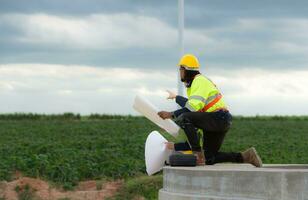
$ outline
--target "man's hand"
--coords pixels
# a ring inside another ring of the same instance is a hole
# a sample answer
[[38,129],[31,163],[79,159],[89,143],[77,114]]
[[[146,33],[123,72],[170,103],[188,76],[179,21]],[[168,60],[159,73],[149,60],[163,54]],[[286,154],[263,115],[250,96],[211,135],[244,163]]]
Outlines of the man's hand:
[[157,113],[159,114],[158,115],[163,119],[171,119],[172,117],[172,113],[170,112],[165,111],[161,111]]
[[175,93],[168,90],[165,90],[168,92],[169,96],[168,95],[167,99],[175,99],[177,95],[176,93],[175,95]]

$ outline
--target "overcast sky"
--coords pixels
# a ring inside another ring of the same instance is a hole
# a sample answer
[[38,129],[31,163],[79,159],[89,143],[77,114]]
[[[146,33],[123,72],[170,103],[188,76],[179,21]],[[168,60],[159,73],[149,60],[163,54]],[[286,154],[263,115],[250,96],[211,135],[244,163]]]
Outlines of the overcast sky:
[[[175,109],[174,102],[165,100],[166,95],[165,90],[170,89],[176,91],[177,73],[177,64],[179,57],[177,38],[177,1],[115,0],[0,0],[0,113],[17,112],[53,113],[73,112],[83,114],[96,113],[121,114],[136,114],[131,107],[135,94],[143,95],[160,108],[170,110]],[[200,60],[202,72],[216,83],[221,90],[232,113],[236,115],[308,115],[308,0],[278,0],[274,1],[262,0],[211,0],[185,0],[185,52],[196,54]]]

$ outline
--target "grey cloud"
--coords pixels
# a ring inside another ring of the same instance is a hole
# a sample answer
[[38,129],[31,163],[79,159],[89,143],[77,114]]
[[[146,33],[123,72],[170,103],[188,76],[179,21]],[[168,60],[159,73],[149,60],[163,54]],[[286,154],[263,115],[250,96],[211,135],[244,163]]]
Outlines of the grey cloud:
[[[57,15],[88,15],[94,13],[132,13],[150,16],[162,19],[172,26],[177,26],[177,0],[170,1],[137,0],[74,0],[73,3],[69,0],[29,0],[25,1],[13,0],[1,0],[0,13],[45,13]],[[308,17],[308,2],[304,0],[297,0],[293,1],[287,0],[277,0],[273,1],[263,0],[256,1],[252,0],[235,0],[231,1],[223,0],[190,0],[185,2],[185,11],[186,17],[185,22],[187,27],[192,27],[196,28],[205,26],[206,27],[214,27],[226,24],[235,19],[244,17],[271,18],[288,17],[286,18],[299,17]]]
[[41,50],[35,49],[30,49],[26,47],[19,49],[20,47],[16,46],[15,48],[10,47],[10,50],[6,49],[5,52],[0,50],[1,57],[0,58],[0,63],[37,63],[56,64],[79,65],[87,65],[101,67],[113,67],[136,68],[142,68],[161,69],[169,67],[174,67],[177,63],[178,58],[178,54],[177,50],[171,49],[159,49],[155,50],[147,49],[129,49],[121,50],[99,51],[100,50],[92,51],[75,51],[53,50],[45,49]]
[[[294,33],[281,33],[281,24],[275,24],[255,30],[237,30],[238,19],[260,19],[265,21],[275,19],[286,19],[295,20],[301,18],[308,19],[308,1],[288,1],[284,0],[276,1],[245,1],[241,0],[229,1],[190,0],[185,3],[185,22],[187,29],[197,31],[210,37],[214,42],[190,45],[190,38],[186,38],[185,45],[186,52],[194,53],[199,56],[202,65],[225,69],[244,68],[251,66],[256,66],[262,68],[307,68],[307,58],[302,52],[296,51],[292,52],[272,47],[273,42],[286,42],[304,49],[308,46],[304,38],[295,37]],[[131,48],[94,50],[69,48],[50,44],[25,44],[14,40],[23,34],[20,30],[13,26],[0,23],[0,63],[32,63],[77,64],[107,67],[111,66],[160,69],[175,65],[178,58],[178,49],[174,46],[159,48]],[[1,0],[0,13],[45,13],[57,16],[75,16],[88,15],[94,13],[118,13],[123,12],[145,16],[151,16],[163,21],[173,28],[177,27],[177,1],[120,1],[115,0],[101,1],[97,0],[89,1],[84,0],[70,1],[56,0],[52,1],[42,0],[19,1],[9,0]]]
[[[156,0],[158,1],[148,0],[74,0],[73,3],[69,0],[29,0],[25,1],[13,0],[1,0],[0,12],[11,12],[32,13],[41,12],[53,14],[66,14],[70,15],[79,14],[86,14],[102,12],[107,13],[126,12],[149,14],[154,13],[164,15],[163,12],[176,14],[177,8],[177,0],[170,1]],[[308,6],[308,2],[304,0],[296,0],[292,1],[288,0],[272,0],[274,1],[262,0],[257,1],[251,0],[235,0],[231,1],[223,0],[185,0],[185,11],[186,9],[188,19],[199,19],[207,16],[234,17],[241,17],[245,16],[256,17],[262,17],[281,16],[288,17],[293,16],[300,17],[307,16]]]

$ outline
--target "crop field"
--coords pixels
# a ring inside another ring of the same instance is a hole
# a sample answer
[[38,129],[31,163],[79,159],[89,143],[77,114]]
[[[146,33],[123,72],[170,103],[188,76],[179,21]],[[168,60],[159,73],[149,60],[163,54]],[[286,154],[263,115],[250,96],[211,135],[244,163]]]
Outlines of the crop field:
[[[144,145],[147,135],[154,130],[162,131],[154,124],[142,117],[122,116],[94,115],[83,117],[74,114],[54,115],[31,115],[14,114],[10,115],[0,115],[0,180],[10,181],[17,170],[25,176],[38,177],[60,185],[67,189],[72,189],[80,181],[106,178],[115,180],[120,179],[125,179],[127,184],[124,188],[128,193],[137,188],[144,191],[138,191],[138,195],[152,195],[148,198],[155,198],[157,191],[161,186],[161,175],[157,175],[151,178],[145,177],[144,150]],[[265,163],[308,163],[308,117],[235,117],[232,127],[225,140],[222,150],[229,151],[240,151],[254,145]],[[163,133],[169,140],[173,140],[167,133]],[[140,177],[136,179],[138,184],[134,182],[134,177]],[[139,185],[144,183],[148,183],[141,187]],[[151,187],[155,189],[150,193]]]

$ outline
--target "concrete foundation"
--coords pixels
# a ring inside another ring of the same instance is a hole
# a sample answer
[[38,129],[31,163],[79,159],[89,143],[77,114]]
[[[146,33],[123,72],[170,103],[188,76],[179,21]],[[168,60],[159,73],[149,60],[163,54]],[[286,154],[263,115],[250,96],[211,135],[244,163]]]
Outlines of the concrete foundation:
[[163,187],[159,192],[159,200],[180,200],[184,199],[207,200],[308,200],[308,165],[266,165],[262,168],[256,168],[251,165],[245,164],[217,164],[212,166],[192,167],[163,167],[164,178]]

